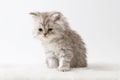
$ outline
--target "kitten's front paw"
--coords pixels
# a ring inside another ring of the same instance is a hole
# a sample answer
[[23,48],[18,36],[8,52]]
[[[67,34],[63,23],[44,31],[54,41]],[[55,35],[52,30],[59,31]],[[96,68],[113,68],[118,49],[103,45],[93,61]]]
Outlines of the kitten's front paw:
[[71,69],[68,67],[58,67],[58,71],[63,71],[61,72],[69,71]]
[[57,68],[58,67],[58,63],[57,59],[52,59],[52,58],[47,61],[47,66],[50,68]]
[[56,64],[48,64],[48,68],[57,68],[59,66]]

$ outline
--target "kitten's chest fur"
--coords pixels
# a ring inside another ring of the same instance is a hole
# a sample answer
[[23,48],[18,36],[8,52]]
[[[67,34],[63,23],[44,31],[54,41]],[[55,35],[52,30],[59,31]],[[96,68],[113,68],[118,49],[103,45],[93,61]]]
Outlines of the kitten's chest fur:
[[72,49],[69,43],[71,42],[68,40],[67,41],[65,36],[62,36],[64,37],[54,39],[49,42],[46,42],[45,44],[45,41],[43,45],[45,49],[46,54],[47,52],[51,52],[55,54],[53,55],[56,55],[58,58],[61,54],[62,56],[62,51],[69,49]]
[[58,44],[55,42],[51,42],[53,43],[46,43],[43,45],[45,49],[45,51],[49,51],[56,52],[58,51]]

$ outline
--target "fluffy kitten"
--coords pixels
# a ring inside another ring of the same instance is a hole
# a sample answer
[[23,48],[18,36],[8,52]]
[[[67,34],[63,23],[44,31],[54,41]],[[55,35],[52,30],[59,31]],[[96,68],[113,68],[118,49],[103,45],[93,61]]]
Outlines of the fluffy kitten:
[[67,71],[71,69],[69,68],[81,67],[85,67],[87,66],[86,53],[86,49],[84,45],[84,43],[79,35],[70,28],[67,22],[62,14],[63,13],[57,12],[31,12],[30,14],[32,15],[35,23],[34,31],[34,35],[39,38],[42,42],[43,45],[45,49],[46,58],[46,62],[49,68],[58,68],[58,70],[63,71]]

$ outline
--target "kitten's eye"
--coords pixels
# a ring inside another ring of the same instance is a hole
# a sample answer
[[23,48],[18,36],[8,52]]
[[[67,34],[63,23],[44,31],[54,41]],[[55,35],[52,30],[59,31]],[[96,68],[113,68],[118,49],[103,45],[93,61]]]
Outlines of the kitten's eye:
[[42,28],[37,29],[41,32],[42,30]]
[[49,28],[48,31],[49,32],[53,30],[52,28]]

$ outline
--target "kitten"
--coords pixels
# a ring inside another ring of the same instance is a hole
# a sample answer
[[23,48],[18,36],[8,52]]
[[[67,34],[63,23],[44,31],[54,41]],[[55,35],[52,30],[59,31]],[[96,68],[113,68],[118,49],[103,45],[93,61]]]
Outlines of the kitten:
[[74,31],[70,28],[65,18],[62,14],[63,13],[57,12],[32,12],[30,13],[33,17],[35,25],[34,30],[34,35],[40,39],[45,49],[46,59],[47,66],[50,68],[56,68],[61,71],[67,71],[71,69],[69,68],[81,67],[85,67],[87,66],[86,53],[86,49],[84,45],[85,45],[80,36]]

